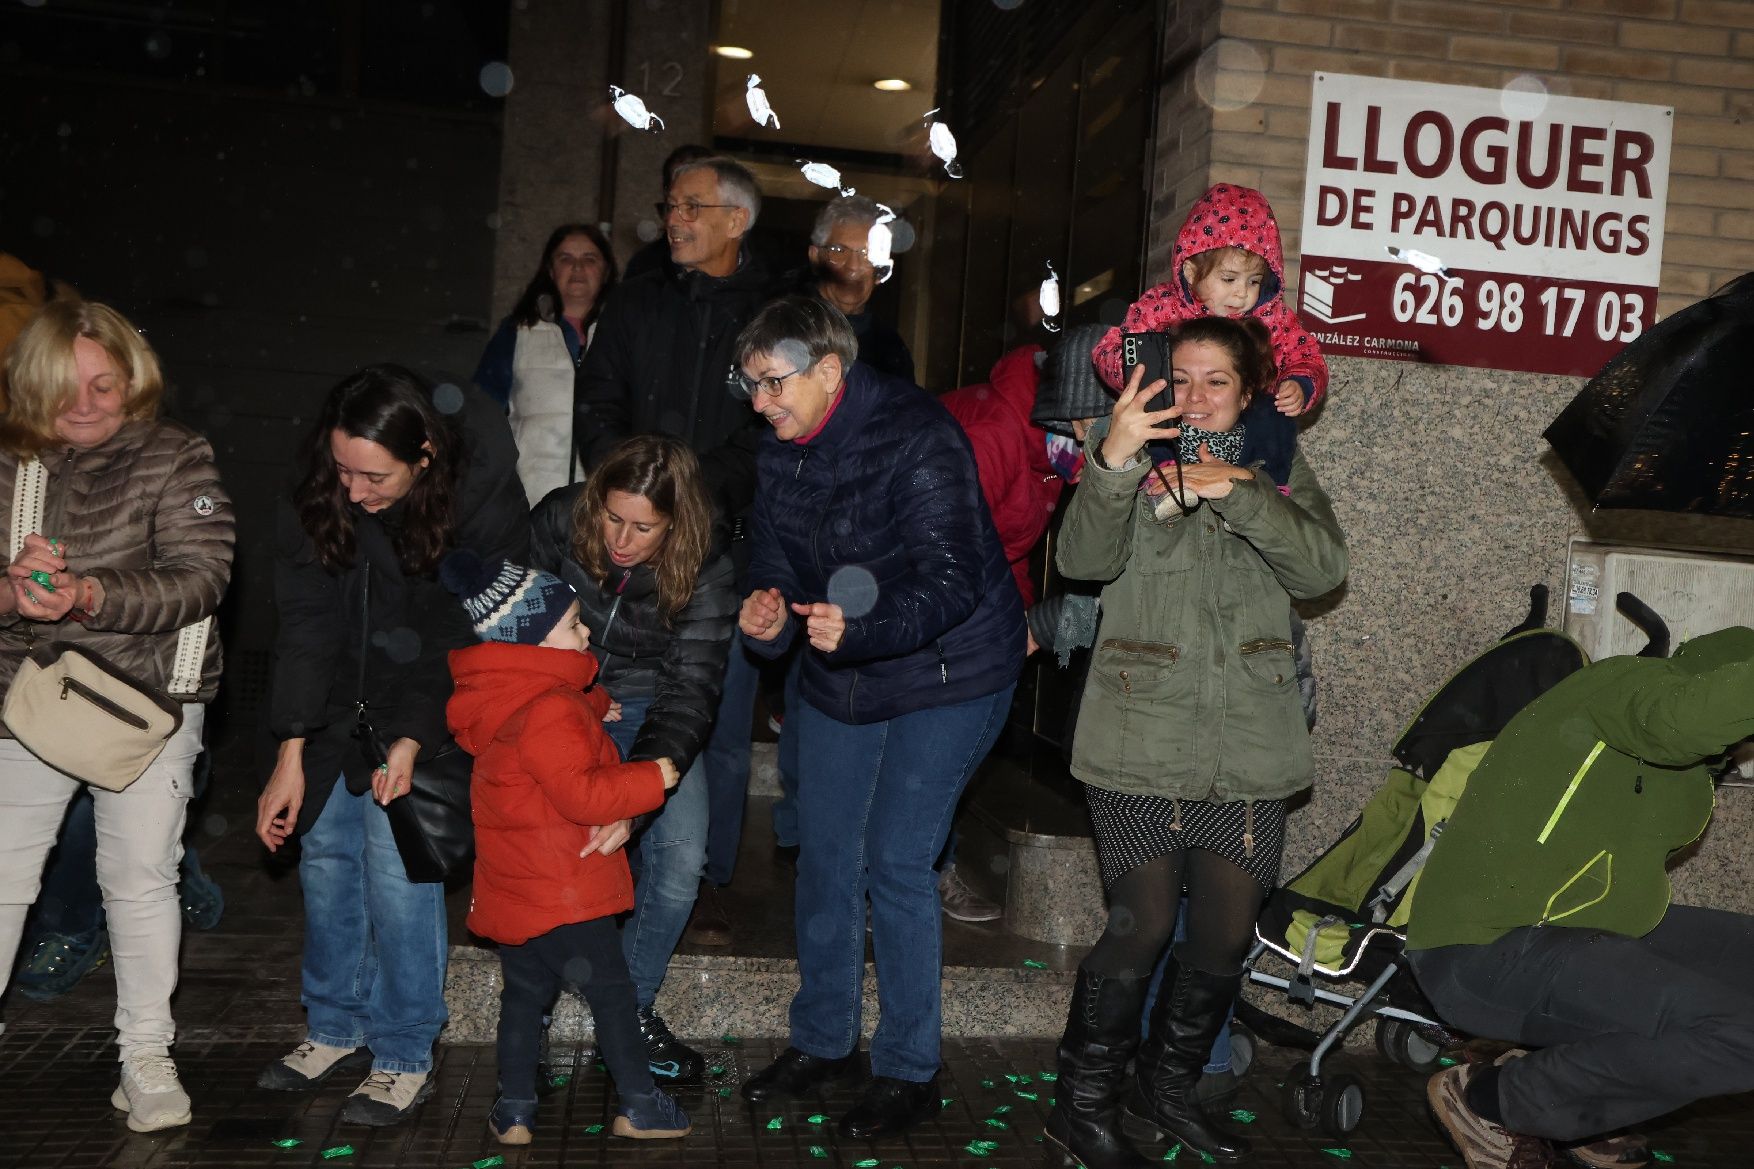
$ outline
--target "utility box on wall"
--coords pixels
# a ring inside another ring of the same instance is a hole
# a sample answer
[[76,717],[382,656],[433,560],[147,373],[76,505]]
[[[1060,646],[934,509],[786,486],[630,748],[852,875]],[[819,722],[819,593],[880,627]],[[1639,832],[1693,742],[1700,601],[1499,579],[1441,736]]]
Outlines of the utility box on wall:
[[1754,625],[1754,558],[1701,550],[1612,544],[1578,539],[1569,546],[1564,629],[1576,638],[1593,660],[1620,654],[1637,654],[1648,640],[1636,623],[1615,609],[1620,593],[1630,593],[1657,613],[1668,628],[1671,650],[1689,639],[1733,625]]

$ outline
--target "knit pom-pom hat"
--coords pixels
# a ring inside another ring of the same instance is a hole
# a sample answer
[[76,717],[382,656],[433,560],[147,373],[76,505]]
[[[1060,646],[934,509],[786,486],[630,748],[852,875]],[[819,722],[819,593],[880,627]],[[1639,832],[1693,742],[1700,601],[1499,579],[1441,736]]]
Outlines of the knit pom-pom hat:
[[573,589],[558,577],[544,571],[501,560],[486,565],[469,550],[457,550],[446,557],[439,567],[439,578],[446,588],[461,598],[477,636],[483,640],[538,646],[557,625],[577,598]]

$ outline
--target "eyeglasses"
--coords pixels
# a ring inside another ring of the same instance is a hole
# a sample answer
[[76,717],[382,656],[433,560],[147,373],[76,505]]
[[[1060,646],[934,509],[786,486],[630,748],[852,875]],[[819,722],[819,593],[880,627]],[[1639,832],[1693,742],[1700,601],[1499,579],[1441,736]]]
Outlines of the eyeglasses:
[[656,202],[654,206],[660,220],[667,218],[673,213],[681,222],[690,223],[696,221],[702,209],[713,208],[723,209],[739,206],[731,204],[709,204],[694,202],[671,203],[667,202]]
[[863,247],[853,248],[838,244],[819,245],[819,250],[825,254],[830,262],[844,264],[852,262],[854,258],[865,263],[869,263],[869,256],[868,249]]
[[740,397],[751,400],[755,398],[757,391],[768,396],[777,398],[783,390],[784,382],[794,376],[807,372],[815,363],[782,374],[756,379],[749,378],[733,365],[728,380],[732,391]]

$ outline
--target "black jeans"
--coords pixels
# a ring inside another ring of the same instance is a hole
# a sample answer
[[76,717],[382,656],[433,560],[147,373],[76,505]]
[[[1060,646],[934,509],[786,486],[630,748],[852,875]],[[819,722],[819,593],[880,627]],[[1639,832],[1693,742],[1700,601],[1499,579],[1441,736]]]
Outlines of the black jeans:
[[1650,934],[1634,938],[1599,931],[1555,926],[1517,928],[1490,945],[1458,945],[1408,953],[1418,982],[1445,1021],[1475,1035],[1517,1043],[1538,1050],[1505,1064],[1498,1085],[1505,1126],[1519,1133],[1567,1141],[1599,1136],[1674,1110],[1699,1099],[1754,1090],[1754,916],[1674,905]]
[[537,1098],[536,1074],[543,1019],[561,988],[572,987],[584,996],[592,1014],[598,1051],[622,1097],[651,1093],[655,1087],[638,1025],[635,996],[614,918],[604,918],[559,926],[520,945],[502,945],[499,950],[503,974],[497,1044],[501,1096],[508,1100],[533,1101]]

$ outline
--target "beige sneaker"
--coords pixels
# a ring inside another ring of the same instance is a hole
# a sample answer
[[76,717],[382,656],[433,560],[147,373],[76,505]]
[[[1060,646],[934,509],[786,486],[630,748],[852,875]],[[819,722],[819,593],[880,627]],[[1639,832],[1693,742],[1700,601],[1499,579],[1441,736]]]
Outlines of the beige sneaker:
[[413,1073],[373,1070],[359,1088],[347,1098],[342,1114],[343,1122],[379,1127],[394,1124],[404,1119],[433,1092],[433,1086],[429,1073]]
[[151,1132],[190,1124],[192,1118],[191,1103],[178,1078],[174,1062],[165,1054],[128,1055],[122,1062],[120,1081],[110,1101],[114,1107],[128,1114],[127,1126],[135,1132]]
[[349,1059],[357,1053],[363,1058],[365,1054],[361,1049],[337,1047],[315,1042],[307,1039],[286,1056],[267,1065],[258,1076],[257,1087],[278,1091],[306,1091],[314,1089],[339,1068],[350,1062],[361,1062]]
[[1489,1121],[1471,1109],[1466,1102],[1466,1086],[1476,1070],[1473,1065],[1459,1064],[1435,1074],[1428,1082],[1427,1098],[1434,1115],[1470,1169],[1548,1169],[1557,1163],[1557,1154],[1547,1140],[1511,1132]]

